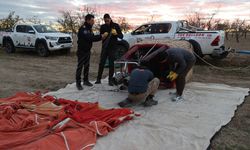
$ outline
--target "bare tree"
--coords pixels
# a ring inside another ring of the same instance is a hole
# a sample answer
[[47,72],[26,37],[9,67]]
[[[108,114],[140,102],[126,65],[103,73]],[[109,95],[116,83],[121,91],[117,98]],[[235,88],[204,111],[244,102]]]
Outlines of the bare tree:
[[219,6],[211,13],[202,13],[201,9],[197,11],[192,11],[194,12],[187,13],[186,18],[186,19],[189,23],[190,25],[205,29],[210,30],[215,28],[216,24],[220,23],[221,21],[221,19],[217,19],[214,17],[218,14],[220,6],[219,8]]
[[214,21],[215,22],[214,18],[216,14],[217,13],[211,13],[213,14],[209,15],[208,20],[206,24],[207,30],[211,30],[213,26]]
[[241,31],[242,33],[245,24],[245,20],[236,19],[233,23],[232,22],[231,28],[234,32],[235,33],[235,37],[238,44],[239,43],[240,33]]
[[67,32],[77,33],[77,29],[79,28],[78,16],[74,15],[73,15],[72,11],[61,11],[62,17],[61,19],[60,17],[57,21],[63,28],[64,31]]
[[246,23],[245,23],[243,27],[242,28],[242,32],[241,30],[242,34],[241,36],[244,36],[245,40],[247,37],[247,33],[248,33],[250,29],[250,25]]
[[186,18],[186,19],[191,26],[199,27],[200,28],[204,28],[204,23],[202,23],[202,20],[204,20],[204,14],[203,14],[199,12],[190,12],[192,13],[188,13],[185,18]]
[[117,22],[120,26],[122,31],[124,32],[128,32],[128,31],[130,28],[130,26],[125,17],[119,17],[117,20]]
[[13,27],[18,21],[23,20],[17,15],[15,15],[15,11],[11,11],[6,18],[1,19],[0,22],[0,28],[5,29],[9,29]]
[[99,14],[101,14],[98,10],[97,6],[93,6],[85,5],[81,7],[80,7],[79,11],[81,11],[77,13],[78,19],[80,25],[83,24],[85,16],[88,14],[91,14],[95,16],[95,23],[93,29],[94,30],[99,30],[103,19],[102,20],[102,16]]
[[146,22],[153,22],[157,20],[160,16],[159,14],[154,13],[150,15],[149,16],[146,20]]
[[96,15],[96,7],[92,7],[85,5],[87,6],[79,7],[81,8],[77,11],[70,11],[72,10],[65,11],[61,11],[62,16],[57,21],[62,27],[64,32],[72,32],[72,34],[76,34],[79,28],[83,23],[84,21],[85,15],[90,14]]
[[41,19],[38,18],[38,16],[33,16],[30,18],[28,18],[24,21],[30,22],[36,24],[41,24]]
[[225,36],[227,40],[229,39],[228,35],[230,32],[231,28],[229,20],[225,20],[224,22],[217,22],[214,28],[216,30],[224,30],[225,32]]

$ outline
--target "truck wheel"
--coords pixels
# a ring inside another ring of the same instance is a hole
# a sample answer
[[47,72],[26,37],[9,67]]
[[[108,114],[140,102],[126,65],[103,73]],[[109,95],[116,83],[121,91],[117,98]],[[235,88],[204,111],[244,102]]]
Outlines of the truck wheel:
[[37,44],[36,49],[39,55],[43,57],[47,57],[49,55],[49,51],[46,44],[45,44],[41,42]]
[[[193,40],[188,41],[190,42],[193,47],[194,52],[200,57],[203,58],[204,56],[202,53],[200,45],[195,41]],[[197,57],[197,56],[196,55],[196,57]]]
[[118,44],[116,53],[115,58],[116,60],[121,58],[127,51],[128,50],[125,46],[121,45],[119,45]]
[[5,51],[8,53],[14,53],[15,52],[15,48],[13,43],[11,42],[13,41],[7,40],[5,43]]

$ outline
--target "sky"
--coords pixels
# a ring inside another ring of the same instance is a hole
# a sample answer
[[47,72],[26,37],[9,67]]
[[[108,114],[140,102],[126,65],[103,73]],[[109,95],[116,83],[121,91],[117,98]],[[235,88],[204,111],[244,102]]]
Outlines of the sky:
[[241,19],[245,19],[250,21],[250,0],[7,0],[0,0],[0,18],[7,16],[10,11],[15,11],[16,14],[23,18],[29,18],[33,16],[37,16],[39,18],[43,21],[55,21],[61,16],[60,11],[69,10],[79,12],[83,7],[87,5],[91,7],[95,7],[98,11],[99,14],[110,13],[112,17],[126,17],[127,21],[131,24],[138,25],[145,22],[150,21],[153,15],[155,21],[174,20],[180,20],[184,19],[189,14],[193,12],[198,11],[201,13],[211,14],[216,12],[216,18],[220,18],[224,19],[233,20],[237,18]]

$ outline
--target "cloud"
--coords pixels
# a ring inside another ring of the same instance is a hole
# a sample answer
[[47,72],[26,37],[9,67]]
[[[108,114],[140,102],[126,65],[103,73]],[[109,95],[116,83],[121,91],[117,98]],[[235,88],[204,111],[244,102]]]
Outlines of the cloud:
[[19,15],[24,18],[28,18],[33,16],[37,16],[42,19],[48,19],[54,21],[60,16],[60,11],[65,10],[79,10],[84,5],[88,5],[97,8],[100,14],[109,13],[115,17],[126,17],[128,21],[132,24],[140,24],[149,20],[153,15],[159,20],[173,20],[184,19],[186,13],[189,13],[193,11],[198,11],[202,13],[210,13],[217,12],[216,16],[225,19],[236,19],[234,18],[249,19],[250,17],[250,4],[249,0],[226,0],[228,1],[222,0],[107,0],[103,1],[97,0],[59,0],[61,1],[53,0],[10,0],[8,1],[0,1],[0,18],[4,17],[11,11],[15,11]]

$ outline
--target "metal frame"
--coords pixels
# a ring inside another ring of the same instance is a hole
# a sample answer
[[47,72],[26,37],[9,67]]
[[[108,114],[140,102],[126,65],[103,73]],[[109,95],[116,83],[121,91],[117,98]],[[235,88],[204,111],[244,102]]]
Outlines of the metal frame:
[[[114,61],[115,66],[116,64],[120,64],[120,73],[126,73],[124,74],[128,73],[128,65],[130,64],[134,64],[138,66],[139,66],[139,63],[137,62],[126,61],[118,60],[119,61]],[[115,75],[119,72],[116,71],[116,66],[114,69]],[[124,64],[124,67],[121,66]]]

